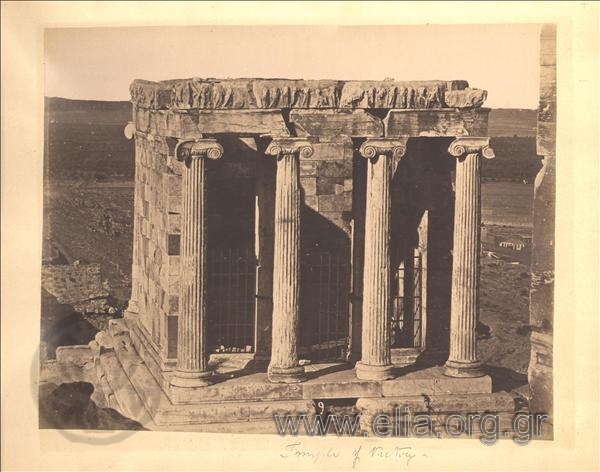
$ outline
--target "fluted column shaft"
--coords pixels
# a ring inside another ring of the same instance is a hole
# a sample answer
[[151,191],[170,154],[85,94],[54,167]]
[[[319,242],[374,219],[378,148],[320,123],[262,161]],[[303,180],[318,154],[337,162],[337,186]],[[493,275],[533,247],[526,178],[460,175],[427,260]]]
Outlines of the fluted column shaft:
[[182,186],[182,218],[180,252],[180,284],[179,295],[180,311],[178,323],[177,366],[171,384],[176,387],[199,387],[207,385],[212,372],[208,368],[208,358],[206,342],[206,199],[205,177],[207,158],[215,159],[221,157],[223,150],[214,140],[204,140],[177,146],[176,156],[185,162]]
[[299,364],[297,343],[299,318],[300,247],[300,213],[299,156],[309,157],[312,153],[312,148],[307,141],[290,138],[273,140],[267,149],[267,154],[277,157],[275,209],[273,284],[273,306],[271,360],[268,369],[268,377],[271,382],[286,383],[298,382],[304,380],[304,368]]
[[487,158],[494,157],[487,138],[459,138],[452,143],[449,150],[450,154],[457,157],[455,185],[455,206],[452,282],[450,338],[450,352],[445,371],[446,375],[457,377],[476,377],[484,375],[482,364],[478,359],[476,331],[479,315],[480,238],[481,228],[481,154]]
[[405,140],[378,139],[365,141],[360,150],[361,154],[369,159],[367,174],[367,196],[365,222],[365,240],[363,289],[362,356],[356,367],[356,377],[367,380],[379,380],[394,378],[391,360],[390,330],[391,308],[391,264],[390,241],[391,209],[391,187],[393,159],[401,157],[405,149]]
[[[139,206],[140,194],[140,167],[141,153],[144,152],[141,148],[141,140],[135,140],[134,177],[134,199],[133,222],[132,262],[131,289],[131,293],[126,312],[126,315],[139,315],[139,287],[140,283],[139,262],[139,242],[140,238],[139,217],[140,210]],[[133,139],[135,135],[135,124],[129,121],[124,130],[125,137],[129,140]]]

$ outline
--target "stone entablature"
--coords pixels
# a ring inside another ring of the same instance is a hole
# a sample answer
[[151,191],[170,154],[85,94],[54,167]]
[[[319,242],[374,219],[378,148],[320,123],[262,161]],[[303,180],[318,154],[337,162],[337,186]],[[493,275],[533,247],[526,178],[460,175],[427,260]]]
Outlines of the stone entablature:
[[130,88],[132,102],[137,107],[154,110],[166,110],[171,109],[192,110],[290,109],[424,109],[481,107],[487,96],[487,91],[469,88],[468,82],[463,80],[441,81],[398,81],[394,80],[372,81],[259,79],[213,79],[192,78],[155,82],[135,79]]

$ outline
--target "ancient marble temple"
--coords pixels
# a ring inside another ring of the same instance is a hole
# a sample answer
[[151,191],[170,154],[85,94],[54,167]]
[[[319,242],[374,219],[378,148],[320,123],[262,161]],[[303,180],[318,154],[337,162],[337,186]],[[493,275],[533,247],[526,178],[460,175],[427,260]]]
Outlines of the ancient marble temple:
[[[482,107],[487,92],[469,87],[467,81],[362,81],[258,79],[192,79],[157,82],[135,80],[131,86],[133,118],[125,133],[135,140],[136,156],[132,293],[125,320],[111,325],[116,352],[129,379],[156,424],[186,425],[234,421],[267,421],[277,411],[308,413],[316,399],[355,398],[357,407],[372,414],[404,396],[419,400],[424,393],[440,402],[441,410],[457,406],[448,398],[467,393],[487,399],[491,392],[491,380],[484,372],[477,355],[477,339],[481,208],[480,175],[482,159],[494,158],[487,134],[488,109]],[[511,400],[500,406],[496,398],[495,409],[511,409]]]

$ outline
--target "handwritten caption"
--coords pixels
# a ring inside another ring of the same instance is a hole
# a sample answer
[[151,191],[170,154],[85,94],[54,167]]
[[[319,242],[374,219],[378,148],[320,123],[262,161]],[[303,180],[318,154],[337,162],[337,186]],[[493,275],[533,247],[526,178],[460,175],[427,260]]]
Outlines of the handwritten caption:
[[283,451],[279,454],[281,458],[289,460],[302,461],[310,462],[314,465],[330,462],[344,461],[349,463],[353,469],[359,468],[360,466],[373,461],[385,461],[396,462],[400,465],[408,466],[418,459],[427,457],[426,454],[418,452],[411,446],[391,446],[387,447],[379,446],[368,446],[360,445],[354,448],[344,449],[332,447],[319,448],[310,446],[298,441],[284,445]]

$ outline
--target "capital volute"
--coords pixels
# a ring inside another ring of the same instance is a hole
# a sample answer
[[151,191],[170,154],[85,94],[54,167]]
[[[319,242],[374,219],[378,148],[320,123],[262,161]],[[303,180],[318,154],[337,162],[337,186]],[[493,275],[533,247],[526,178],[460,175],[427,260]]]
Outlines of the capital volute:
[[380,155],[384,155],[399,159],[406,153],[406,145],[408,138],[369,138],[361,146],[359,150],[360,154],[365,158],[371,159]]
[[494,150],[489,146],[490,138],[488,137],[462,137],[454,139],[448,149],[449,154],[457,158],[461,158],[469,154],[477,154],[482,156],[487,159],[491,159],[495,157]]
[[178,160],[183,161],[196,158],[203,158],[205,157],[209,159],[214,160],[221,158],[224,152],[223,147],[214,139],[198,139],[200,140],[180,141],[178,142],[175,148],[175,155]]
[[130,121],[129,121],[125,127],[124,130],[124,134],[126,138],[126,139],[130,140],[134,137],[136,129],[136,127],[134,123]]
[[304,138],[274,138],[267,147],[265,153],[268,155],[279,158],[285,155],[297,155],[304,158],[308,158],[312,156],[314,151],[311,141]]

